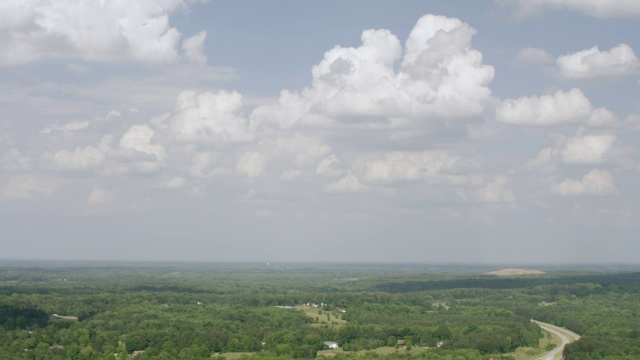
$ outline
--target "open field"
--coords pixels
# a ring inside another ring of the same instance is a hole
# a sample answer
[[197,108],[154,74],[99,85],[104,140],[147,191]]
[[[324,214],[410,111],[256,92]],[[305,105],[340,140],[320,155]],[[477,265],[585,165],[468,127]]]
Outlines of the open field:
[[382,347],[374,349],[369,350],[351,351],[343,351],[342,349],[328,350],[323,350],[318,352],[318,356],[334,356],[341,353],[346,354],[365,355],[369,353],[374,353],[378,355],[384,356],[392,354],[401,354],[410,353],[415,355],[424,353],[430,350],[426,347],[418,347],[414,346],[411,350],[407,350],[407,348],[403,346],[399,347]]
[[554,348],[560,345],[561,343],[560,339],[555,335],[551,333],[545,331],[545,336],[540,339],[539,347],[536,348],[532,347],[521,347],[516,350],[508,355],[512,356],[516,360],[532,360],[537,359],[547,353]]
[[58,321],[78,321],[78,317],[68,316],[58,316],[54,317],[51,317],[49,320],[53,322]]
[[235,360],[239,359],[244,355],[245,355],[249,356],[255,354],[251,352],[229,352],[227,353],[215,354],[211,357],[223,357],[227,360]]
[[317,319],[317,323],[312,324],[316,326],[327,325],[333,325],[337,326],[344,325],[348,322],[342,319],[342,313],[338,311],[326,311],[319,308],[312,307],[299,305],[295,307],[298,310],[302,311],[309,317],[315,320]]

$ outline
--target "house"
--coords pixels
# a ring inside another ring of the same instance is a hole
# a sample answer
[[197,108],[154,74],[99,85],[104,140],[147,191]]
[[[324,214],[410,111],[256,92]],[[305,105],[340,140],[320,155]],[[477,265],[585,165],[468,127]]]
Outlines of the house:
[[404,346],[405,344],[405,340],[403,340],[399,339],[398,341],[397,339],[397,345],[400,346]]
[[325,341],[324,343],[325,347],[329,348],[330,349],[338,349],[339,346],[338,343],[329,341]]

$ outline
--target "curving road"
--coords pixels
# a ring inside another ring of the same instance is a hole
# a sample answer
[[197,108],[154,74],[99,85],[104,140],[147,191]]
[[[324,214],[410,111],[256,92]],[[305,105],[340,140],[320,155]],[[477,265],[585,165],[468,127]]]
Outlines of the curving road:
[[531,320],[540,326],[544,330],[553,334],[557,336],[561,339],[561,345],[560,345],[550,352],[539,358],[539,360],[551,360],[558,359],[562,358],[562,352],[566,344],[577,340],[581,337],[572,331],[549,324],[534,320]]

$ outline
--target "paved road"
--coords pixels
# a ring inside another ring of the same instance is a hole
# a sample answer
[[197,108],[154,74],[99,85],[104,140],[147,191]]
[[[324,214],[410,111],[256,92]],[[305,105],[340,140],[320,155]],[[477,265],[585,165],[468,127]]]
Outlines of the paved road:
[[579,339],[580,337],[579,335],[569,330],[545,323],[539,321],[533,320],[536,323],[543,329],[557,336],[561,339],[561,345],[556,348],[538,359],[543,360],[549,360],[560,359],[565,345],[569,343]]

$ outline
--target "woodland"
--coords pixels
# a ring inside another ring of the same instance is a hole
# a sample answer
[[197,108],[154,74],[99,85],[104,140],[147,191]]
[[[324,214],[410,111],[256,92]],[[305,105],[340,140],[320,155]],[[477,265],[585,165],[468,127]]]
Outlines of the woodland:
[[[564,359],[640,359],[640,272],[633,268],[547,267],[542,275],[495,276],[483,274],[496,267],[480,266],[405,264],[331,264],[199,263],[121,263],[0,261],[0,359],[216,359],[220,360],[305,359],[328,356],[337,359],[519,359],[517,349],[539,349],[547,335],[532,319],[567,328],[582,337],[564,348]],[[340,346],[334,351],[328,348],[329,341]]]

